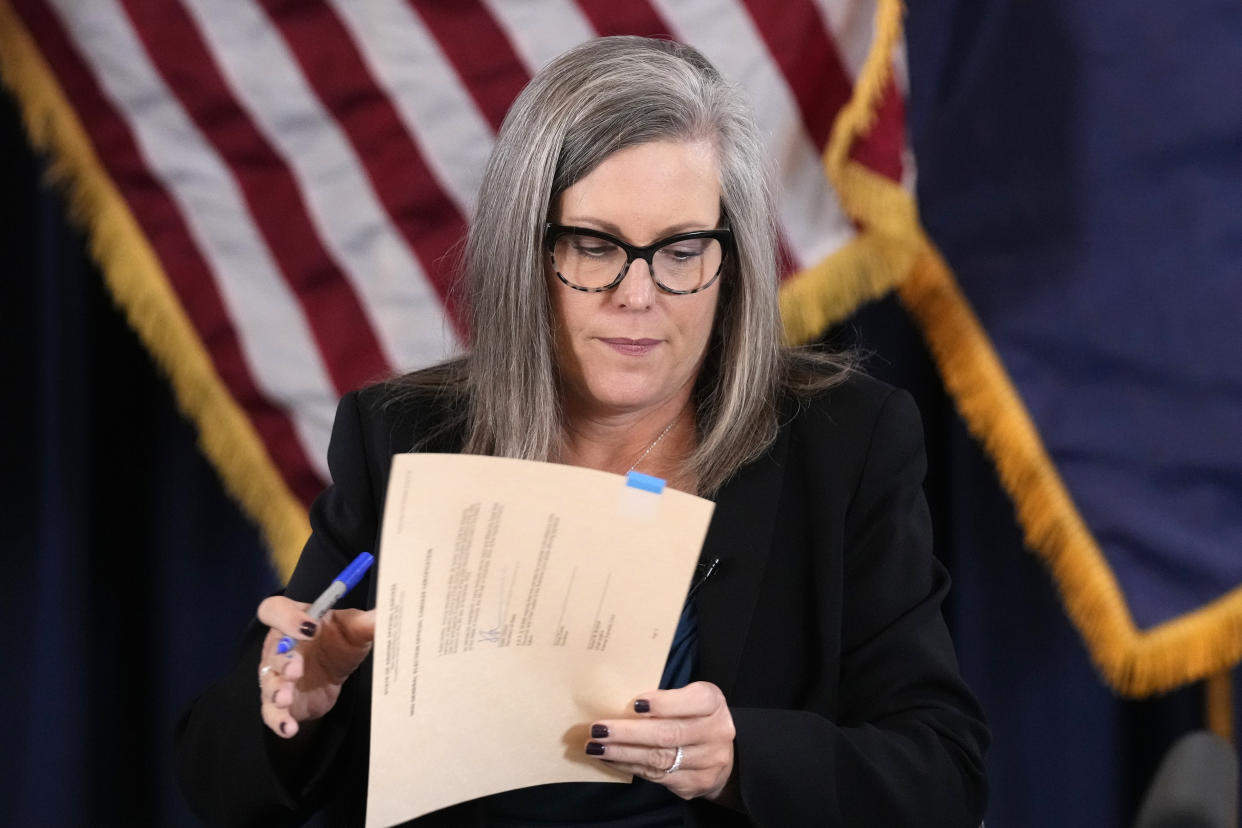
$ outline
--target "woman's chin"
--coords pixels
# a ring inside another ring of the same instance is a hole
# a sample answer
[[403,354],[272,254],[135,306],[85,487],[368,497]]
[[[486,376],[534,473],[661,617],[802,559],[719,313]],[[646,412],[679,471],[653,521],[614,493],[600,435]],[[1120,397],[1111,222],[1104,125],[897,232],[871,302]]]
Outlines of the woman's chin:
[[588,388],[586,393],[579,397],[585,409],[598,415],[619,414],[632,414],[655,410],[670,405],[680,408],[673,399],[677,395],[674,390],[654,388],[649,384],[634,385],[626,383],[612,386],[603,386]]

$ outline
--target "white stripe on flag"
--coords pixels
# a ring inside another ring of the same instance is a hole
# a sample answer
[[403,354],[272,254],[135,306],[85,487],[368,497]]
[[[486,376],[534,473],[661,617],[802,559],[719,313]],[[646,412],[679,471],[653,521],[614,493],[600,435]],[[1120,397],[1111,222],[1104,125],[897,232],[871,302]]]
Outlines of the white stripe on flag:
[[114,102],[132,130],[145,162],[171,195],[214,274],[223,301],[235,323],[241,348],[263,392],[286,406],[298,436],[319,473],[327,480],[326,449],[337,396],[325,369],[302,311],[248,215],[248,208],[229,169],[195,127],[148,60],[146,51],[122,10],[114,0],[99,0],[83,6],[75,0],[51,0],[79,49],[85,54],[105,94]]
[[323,107],[271,20],[249,0],[185,0],[233,93],[292,172],[319,237],[356,291],[391,366],[408,367],[430,364],[448,355],[457,345],[439,298],[417,259],[395,227],[373,189],[364,168],[336,120]]
[[869,53],[873,37],[876,0],[814,0],[835,43],[839,55],[852,81],[857,78]]
[[597,36],[595,29],[576,4],[568,0],[483,0],[493,17],[508,33],[515,50],[524,62],[529,73],[533,74],[554,58],[570,48]]
[[415,138],[429,167],[466,218],[472,215],[483,170],[493,143],[493,132],[432,34],[405,1],[375,0],[362,5],[353,0],[328,0],[347,27],[382,89],[392,100],[407,131]]
[[782,75],[747,13],[734,3],[711,0],[653,0],[678,38],[701,49],[726,77],[747,87],[773,163],[779,189],[778,215],[797,267],[807,267],[820,261],[854,236],[853,230],[824,174],[819,152],[803,128],[800,110]]

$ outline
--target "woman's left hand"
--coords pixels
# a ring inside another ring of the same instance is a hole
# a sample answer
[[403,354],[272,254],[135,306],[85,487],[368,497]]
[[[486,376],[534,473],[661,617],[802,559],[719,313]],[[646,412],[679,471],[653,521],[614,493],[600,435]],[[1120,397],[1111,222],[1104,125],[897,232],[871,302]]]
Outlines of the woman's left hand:
[[636,698],[631,706],[638,717],[600,720],[591,725],[591,739],[586,748],[587,754],[608,762],[617,769],[663,785],[682,798],[718,799],[724,791],[733,770],[735,728],[725,697],[717,686],[708,682],[696,682],[679,689],[653,691]]

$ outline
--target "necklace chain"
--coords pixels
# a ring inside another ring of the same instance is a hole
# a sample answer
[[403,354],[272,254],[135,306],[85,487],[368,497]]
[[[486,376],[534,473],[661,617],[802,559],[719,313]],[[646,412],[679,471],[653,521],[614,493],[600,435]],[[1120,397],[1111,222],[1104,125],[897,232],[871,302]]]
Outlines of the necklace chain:
[[635,471],[638,465],[649,455],[671,430],[677,419],[673,419],[663,430],[630,467],[628,471],[631,472]]

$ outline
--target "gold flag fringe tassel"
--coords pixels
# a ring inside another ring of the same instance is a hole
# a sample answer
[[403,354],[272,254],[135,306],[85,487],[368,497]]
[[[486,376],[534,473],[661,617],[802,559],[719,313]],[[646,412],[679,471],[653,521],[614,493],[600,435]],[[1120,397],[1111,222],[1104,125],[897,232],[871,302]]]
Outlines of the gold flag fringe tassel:
[[49,175],[65,191],[72,219],[86,230],[90,252],[100,267],[112,297],[170,382],[179,408],[196,426],[201,449],[213,464],[229,492],[261,527],[277,573],[286,580],[310,531],[306,511],[289,490],[250,423],[221,380],[140,227],[103,168],[87,136],[36,45],[7,0],[0,0],[0,78],[17,98],[31,144],[49,158]]
[[[1119,693],[1140,698],[1219,674],[1242,659],[1242,586],[1205,606],[1144,631],[1137,630],[1114,574],[1074,504],[999,357],[949,269],[922,230],[913,197],[894,182],[849,159],[850,148],[874,123],[876,106],[890,78],[893,48],[901,35],[901,0],[879,0],[876,10],[875,39],[851,99],[838,116],[824,154],[824,166],[847,214],[861,225],[860,237],[826,260],[788,281],[781,293],[788,341],[807,342],[860,307],[896,287],[901,302],[922,330],[945,385],[972,434],[982,443],[1015,507],[1026,544],[1047,564],[1065,607],[1103,678]],[[1210,709],[1217,722],[1225,722],[1220,678],[1209,680]]]
[[[830,179],[839,187],[841,174],[848,166],[848,155],[856,139],[870,130],[875,121],[877,106],[891,77],[893,56],[896,44],[902,36],[902,22],[904,7],[901,0],[879,0],[876,9],[873,42],[855,83],[851,98],[838,114],[834,122],[823,160]],[[843,202],[852,196],[840,192]],[[873,216],[882,221],[883,216]]]
[[883,297],[906,278],[918,254],[918,236],[908,231],[919,226],[914,202],[904,190],[859,164],[847,163],[851,144],[874,125],[876,108],[891,75],[893,47],[901,36],[902,3],[883,0],[877,5],[874,41],[849,100],[836,117],[824,156],[825,171],[848,215],[864,223],[859,235],[822,261],[786,280],[781,291],[781,308],[787,341],[796,344],[809,342],[865,304]]
[[910,263],[902,267],[905,253],[873,235],[865,234],[859,235],[817,264],[786,280],[781,289],[780,305],[786,340],[792,344],[801,344],[813,340],[829,327],[843,320],[864,304],[881,298],[897,286],[913,262],[914,256],[908,255]]
[[1208,729],[1230,744],[1235,745],[1233,677],[1231,669],[1210,675],[1204,682],[1205,706],[1205,718]]

